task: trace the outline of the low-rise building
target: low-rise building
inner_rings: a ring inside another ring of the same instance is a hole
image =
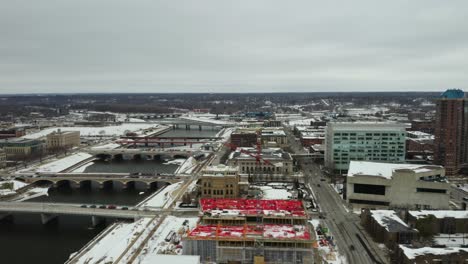
[[[0,168],[5,168],[7,165],[7,159],[5,151],[2,149],[0,149]]]
[[[399,249],[397,252],[397,256],[396,263],[406,264],[423,263],[465,263],[468,258],[468,248],[456,247],[438,248],[428,247],[415,248],[407,245],[399,245]]]
[[[237,129],[236,131],[231,134],[231,144],[237,147],[252,147],[256,145],[257,143],[257,138],[258,136],[256,130],[250,129]]]
[[[0,148],[4,148],[3,149],[8,157],[23,157],[31,155],[38,154],[42,153],[43,149],[43,145],[42,141],[33,139],[17,138],[12,139],[4,139],[0,140]]]
[[[257,161],[255,157],[257,150],[254,148],[239,148],[230,154],[227,164],[230,166],[235,166],[239,167],[239,172],[242,174],[260,174],[283,175],[291,175],[293,172],[293,160],[290,153],[286,152],[279,148],[263,148],[261,152],[261,158],[264,159],[257,164]]]
[[[59,130],[55,132],[55,131],[47,135],[46,140],[46,145],[48,149],[62,149],[76,147],[80,145],[80,132],[78,131],[63,131]]]
[[[231,167],[220,164],[221,165],[208,167],[203,171],[199,182],[201,197],[206,198],[206,197],[213,198],[238,198],[240,193],[239,182],[240,182],[240,178],[237,167]]]
[[[314,240],[307,214],[300,200],[269,200],[247,199],[200,199],[200,220],[197,226],[188,233],[183,239],[183,255],[199,255],[202,263],[210,262],[223,263],[313,263],[312,249]]]
[[[361,224],[373,238],[376,242],[385,244],[389,249],[395,249],[398,244],[410,244],[413,240],[417,238],[418,231],[410,227],[392,210],[373,210],[365,209],[361,211]]]
[[[357,161],[351,161],[347,176],[346,193],[346,199],[353,207],[360,208],[391,208],[414,209],[449,209],[449,196],[450,185],[445,176],[445,171],[442,166],[430,165],[422,165],[400,164]]]
[[[9,127],[11,128],[6,128],[0,129],[0,139],[13,138],[18,138],[25,135],[25,131],[24,127]]]
[[[418,222],[424,221],[426,226],[430,227],[429,233],[436,234],[442,233],[447,234],[464,233],[468,233],[468,211],[452,210],[423,210],[419,211],[409,211],[406,215],[408,225],[414,228],[418,227]]]
[[[282,128],[263,128],[261,132],[261,140],[263,145],[267,145],[272,143],[270,142],[274,142],[276,146],[280,147],[284,147],[288,146],[288,142],[286,134]]]

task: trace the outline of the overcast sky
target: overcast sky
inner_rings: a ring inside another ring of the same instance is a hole
[[[466,88],[468,83],[468,1],[413,0],[397,1],[356,1],[212,0],[123,1],[119,0],[0,0],[0,93],[152,92],[207,92],[360,91],[441,91],[447,88]]]

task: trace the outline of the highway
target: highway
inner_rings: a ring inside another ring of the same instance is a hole
[[[374,263],[390,263],[382,250],[378,248],[376,243],[367,234],[360,225],[360,220],[359,216],[353,213],[346,208],[342,200],[338,194],[328,183],[329,179],[327,179],[325,174],[320,170],[320,166],[309,159],[303,159],[300,164],[304,172],[304,180],[306,184],[312,191],[318,205],[321,214],[325,216],[324,222],[329,228],[338,246],[338,250],[341,255],[344,255],[349,263],[369,264]],[[290,146],[293,152],[298,154],[305,153],[303,148],[299,141],[296,141],[294,136],[289,128],[285,128],[287,133]]]

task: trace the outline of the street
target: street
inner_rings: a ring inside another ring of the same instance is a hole
[[[329,185],[329,180],[324,173],[320,170],[320,166],[309,159],[305,159],[299,162],[304,172],[305,184],[310,188],[314,195],[320,212],[325,216],[324,222],[330,229],[335,238],[340,254],[345,256],[349,263],[357,263],[361,264],[368,263],[389,263],[384,253],[377,245],[367,234],[360,225],[360,220],[359,216],[353,213],[346,208],[342,200],[336,191]],[[289,143],[293,152],[299,154],[305,152],[300,142],[296,141],[294,136],[289,128],[285,128],[288,135]]]

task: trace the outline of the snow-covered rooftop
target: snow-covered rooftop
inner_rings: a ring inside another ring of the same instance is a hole
[[[371,210],[371,215],[380,225],[385,227],[387,231],[393,232],[402,231],[407,231],[411,230],[405,222],[397,215],[395,211],[391,210]]]
[[[468,211],[454,210],[422,210],[420,211],[409,211],[408,213],[412,216],[418,219],[420,218],[424,218],[430,215],[432,215],[437,218],[442,219],[446,217],[452,217],[458,219],[468,219]]]
[[[415,248],[411,248],[404,245],[399,245],[399,246],[407,257],[409,259],[414,259],[418,256],[425,255],[433,254],[431,255],[446,255],[460,252],[464,253],[468,253],[468,248],[460,248],[456,247],[450,248],[433,248],[429,247]]]
[[[366,161],[351,161],[349,167],[347,176],[351,177],[359,175],[373,176],[377,176],[386,178],[391,179],[394,171],[397,170],[411,170],[417,173],[429,172],[435,169],[442,169],[442,166],[430,165],[403,164],[385,163],[374,162]]]

